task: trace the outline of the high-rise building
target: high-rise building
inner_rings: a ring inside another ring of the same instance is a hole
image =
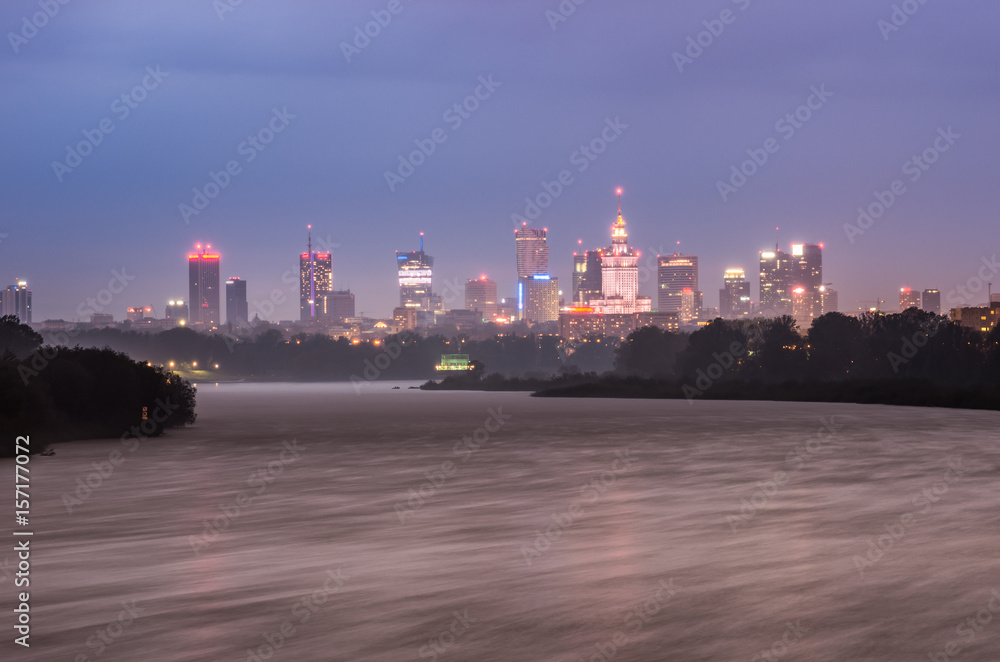
[[[820,286],[820,314],[825,315],[829,313],[839,312],[839,299],[838,292],[830,287],[830,284],[825,284]]]
[[[777,316],[791,313],[791,284],[793,272],[791,255],[777,249],[773,251],[760,251],[760,287],[759,306],[763,314],[767,316]]]
[[[547,229],[528,229],[526,221],[521,228],[515,231],[517,275],[518,281],[536,275],[544,275],[549,273],[549,249],[547,243]]]
[[[602,294],[602,274],[601,263],[602,251],[596,250],[589,250],[582,253],[574,253],[573,280],[573,304],[585,305],[592,299],[599,299]]]
[[[921,292],[910,289],[908,286],[900,289],[899,301],[900,311],[905,311],[912,307],[917,308],[921,308],[920,293]]]
[[[698,273],[698,256],[676,254],[671,256],[658,256],[657,288],[658,310],[662,312],[679,312],[681,308],[681,302],[682,294],[685,289],[690,289],[697,297],[699,292]]]
[[[611,228],[612,242],[611,246],[601,251],[601,298],[588,301],[588,306],[599,314],[632,314],[651,311],[651,299],[639,296],[638,255],[632,247],[628,245],[628,234],[626,224],[621,211],[621,190],[618,189],[619,206],[617,219]]]
[[[684,288],[681,294],[681,307],[679,313],[679,319],[681,324],[691,324],[697,320],[699,308],[696,308],[696,293],[690,288]]]
[[[434,295],[432,291],[433,270],[434,258],[424,253],[423,240],[423,232],[420,236],[420,250],[407,253],[396,252],[398,280],[400,291],[400,307],[413,309],[419,311],[418,322],[422,325],[433,324],[433,314],[435,310],[440,309],[440,297]]]
[[[811,327],[813,321],[817,316],[817,311],[818,305],[815,301],[814,295],[804,286],[798,285],[793,288],[791,292],[791,297],[792,309],[791,314],[796,320],[799,330],[804,333]]]
[[[248,315],[247,286],[247,282],[237,277],[232,277],[226,281],[226,321],[231,324],[236,325],[246,324],[249,322]]]
[[[333,291],[326,296],[326,305],[327,315],[331,320],[342,321],[356,316],[356,311],[355,295],[350,290],[342,290],[340,291]]]
[[[498,293],[497,284],[484,275],[477,279],[468,279],[465,288],[465,309],[471,311],[479,311],[481,315],[481,321],[493,322],[498,314]]]
[[[127,321],[135,323],[136,322],[142,322],[144,318],[144,312],[145,308],[141,306],[137,307],[131,307],[127,308],[126,313],[126,317]]]
[[[524,310],[523,319],[533,323],[556,321],[559,319],[559,293],[558,278],[545,274],[536,274],[521,281],[524,288]]]
[[[813,292],[818,292],[818,288],[822,285],[822,244],[792,244],[793,271],[793,285],[801,286]]]
[[[805,324],[800,323],[801,327],[805,329],[811,326],[811,320],[821,315],[821,297],[820,288],[822,284],[822,244],[792,244],[792,271],[790,285],[791,289],[803,288],[800,305],[801,310]]]
[[[332,255],[328,252],[318,252],[313,250],[311,240],[311,224],[308,228],[307,252],[300,254],[300,321],[313,321],[329,318],[328,298],[333,289]]]
[[[191,324],[209,327],[216,326],[221,323],[220,308],[220,254],[212,253],[210,244],[203,248],[201,244],[196,244],[197,252],[188,255],[189,265],[189,295],[190,315],[189,320]]]
[[[922,294],[922,301],[921,306],[923,310],[937,315],[941,315],[941,292],[937,289],[925,289]]]
[[[28,289],[26,280],[16,280],[16,284],[7,287],[0,295],[0,314],[5,315],[13,315],[17,317],[21,323],[27,324],[31,324],[32,320],[32,291]]]
[[[165,311],[165,319],[172,321],[176,325],[186,325],[189,321],[189,312],[187,303],[182,299],[178,299],[168,301]]]
[[[735,268],[724,271],[724,287],[720,291],[719,316],[725,319],[735,319],[747,317],[751,314],[751,299],[750,284],[746,279],[744,270],[740,268]]]

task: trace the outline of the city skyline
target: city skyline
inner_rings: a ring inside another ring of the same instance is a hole
[[[680,290],[693,289],[695,310],[715,311],[727,319],[725,293],[729,272],[742,271],[745,284],[749,288],[753,314],[793,314],[791,284],[807,284],[815,293],[815,300],[808,304],[810,311],[805,317],[814,318],[830,310],[850,314],[876,308],[883,311],[894,311],[892,297],[856,301],[859,305],[844,310],[835,304],[840,294],[822,276],[823,244],[791,243],[791,253],[783,252],[780,247],[758,251],[760,264],[759,271],[738,266],[726,268],[719,276],[716,303],[714,307],[705,301],[698,255],[669,254],[665,255],[646,255],[641,265],[636,259],[640,273],[638,295],[653,299],[653,310],[677,312],[681,309],[679,295]],[[345,297],[349,295],[350,310],[354,311],[355,299],[349,288],[337,289],[334,283],[332,252],[318,252],[312,249],[312,226],[308,225],[308,251],[299,255],[298,276],[299,316],[287,318],[272,314],[285,297],[264,296],[250,304],[251,297],[247,296],[247,281],[235,276],[223,281],[219,278],[220,254],[210,243],[196,243],[195,252],[187,254],[189,266],[188,304],[199,296],[195,291],[200,285],[205,258],[210,258],[208,296],[211,300],[203,301],[201,307],[219,323],[228,322],[229,299],[228,290],[234,279],[243,299],[240,310],[250,322],[256,317],[266,321],[308,320],[312,317],[309,293],[311,287],[309,275],[315,271],[321,285],[314,295],[321,310],[326,304],[326,300],[337,298],[338,311],[343,309]],[[437,282],[433,276],[434,258],[424,251],[424,233],[420,232],[420,250],[407,253],[396,251],[397,265],[402,269],[419,269],[419,294],[427,299],[420,307],[430,313],[432,305],[444,310],[462,310],[464,302],[454,297],[457,281]],[[556,283],[560,277],[549,273],[548,230],[532,228],[523,225],[515,231],[515,272],[524,271],[546,276]],[[982,291],[959,287],[948,293],[959,298],[950,306],[938,288],[925,287],[921,297],[921,288],[902,287],[898,289],[900,306],[903,300],[902,293],[912,291],[917,307],[946,313],[953,307],[989,305],[991,283],[983,280],[985,287]],[[596,256],[596,264],[600,266],[600,256],[615,251],[613,247],[574,252],[569,256],[570,288],[562,291],[561,298],[567,308],[575,304],[576,288],[584,283],[579,270],[589,256]],[[778,270],[789,270],[789,275],[778,285],[783,288],[773,295],[786,304],[775,309],[768,302],[768,294],[762,286],[772,281],[764,277],[767,262],[778,259]],[[505,300],[516,305],[518,287],[515,280],[513,292],[505,293],[498,288],[497,302]],[[135,306],[125,305],[125,314],[119,316],[102,307],[99,315],[111,314],[117,322],[128,318],[128,312]],[[144,302],[142,307],[153,311],[154,319],[159,305],[166,307],[168,302]],[[453,292],[446,306],[437,291],[442,285]],[[399,281],[396,285],[400,303],[394,309],[403,303],[408,288],[402,288]],[[674,294],[665,295],[664,283],[677,281]],[[824,293],[831,292],[835,305],[831,308],[824,305]],[[539,243],[541,250],[526,251],[525,243]],[[392,319],[391,314],[365,314],[370,318]],[[621,223],[621,197],[623,190],[619,188],[614,191],[619,197],[619,223]],[[222,285],[226,286],[226,307],[222,306]],[[321,315],[318,310],[317,319],[329,318],[333,313]],[[89,319],[67,319],[63,321],[85,322]],[[639,252],[629,247],[629,251],[638,259]],[[197,313],[191,312],[191,322],[196,323]],[[931,303],[925,303],[928,293],[933,293]],[[27,281],[19,280],[23,290]],[[755,281],[750,275],[755,273],[759,276]],[[468,284],[478,279],[466,278]],[[401,279],[404,273],[398,270],[397,275]],[[288,281],[288,271],[282,279]],[[92,313],[97,312],[95,308],[88,308]],[[627,246],[627,232],[623,244]],[[989,263],[984,259],[982,263],[988,267]],[[671,302],[677,296],[676,306]],[[44,321],[35,317],[34,322]],[[578,249],[583,241],[578,240]]]
[[[289,1],[280,8],[244,3],[222,22],[209,5],[190,1],[144,7],[115,0],[83,13],[65,10],[14,53],[2,73],[11,99],[0,111],[17,132],[6,139],[0,174],[8,186],[6,221],[0,221],[0,254],[9,278],[24,277],[35,291],[34,319],[73,319],[80,304],[105,289],[114,269],[134,276],[112,307],[117,318],[140,301],[158,306],[186,291],[180,278],[169,278],[176,257],[200,240],[225,248],[226,270],[248,280],[251,308],[277,289],[286,295],[267,319],[297,319],[297,297],[282,277],[297,270],[302,225],[313,224],[317,244],[338,259],[335,288],[355,291],[360,312],[386,317],[393,308],[392,275],[373,268],[422,230],[439,260],[435,277],[458,284],[483,272],[497,280],[502,298],[514,293],[506,251],[496,251],[523,220],[549,230],[552,274],[569,290],[574,249],[604,244],[606,194],[615,185],[624,185],[641,254],[699,254],[706,306],[715,307],[721,273],[740,265],[753,280],[755,253],[774,244],[773,227],[781,226],[780,243],[822,241],[842,311],[854,310],[860,300],[896,300],[900,286],[940,288],[944,310],[950,293],[977,276],[986,259],[992,277],[999,271],[989,247],[996,215],[982,182],[992,163],[993,109],[1000,93],[992,83],[1000,59],[988,30],[1000,7],[965,13],[930,5],[887,39],[877,26],[887,9],[859,0],[828,6],[773,7],[755,3],[703,55],[679,69],[675,57],[714,15],[705,6],[587,5],[553,29],[540,7],[519,2],[472,8],[431,1],[400,15],[398,23],[349,61],[335,47],[371,18],[366,9]],[[0,24],[17,31],[23,8],[6,5],[0,9]],[[280,54],[264,59],[251,44],[266,33]],[[54,265],[42,270],[31,256],[43,244]],[[590,45],[599,37],[621,46],[598,54]],[[115,43],[115,64],[110,68],[99,44]],[[400,170],[407,176],[390,190],[384,174]],[[936,45],[957,39],[966,45],[961,54]],[[476,29],[457,33],[448,26],[464,19]],[[471,97],[476,111],[452,111]],[[136,25],[157,25],[135,40]],[[640,293],[656,296],[648,279]]]

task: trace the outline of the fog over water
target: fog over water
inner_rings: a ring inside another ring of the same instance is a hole
[[[91,475],[121,443],[117,440],[62,443],[53,457],[32,456],[31,650],[13,645],[13,579],[4,573],[1,659],[68,662],[253,660],[324,661],[586,661],[873,660],[1000,661],[1000,457],[997,412],[828,404],[531,398],[525,393],[423,392],[379,382],[356,394],[351,385],[200,384],[197,425],[142,443],[100,483]],[[4,484],[13,485],[13,461],[0,464]],[[0,556],[8,572],[17,561],[9,546]],[[68,513],[64,495],[80,499]]]

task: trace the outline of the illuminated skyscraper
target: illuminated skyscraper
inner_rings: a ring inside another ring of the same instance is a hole
[[[313,321],[329,318],[328,297],[333,290],[332,255],[328,252],[317,252],[312,250],[311,237],[311,225],[309,225],[307,252],[300,255],[300,321]]]
[[[792,314],[796,321],[800,331],[805,332],[810,328],[815,317],[813,299],[812,293],[808,291],[804,286],[794,286],[791,292]]]
[[[690,288],[684,288],[681,294],[681,307],[679,313],[679,319],[682,324],[689,324],[696,321],[698,315],[696,308],[696,296],[694,291]]]
[[[477,279],[468,279],[465,288],[465,310],[480,310],[482,321],[493,322],[498,314],[498,295],[497,284],[484,275]]]
[[[26,281],[22,280],[16,280],[16,284],[7,287],[5,291],[0,292],[0,314],[5,315],[15,315],[23,324],[31,324],[32,320],[32,291],[28,289]]]
[[[201,244],[196,244],[197,253],[188,254],[189,264],[189,286],[190,324],[210,327],[220,325],[220,255],[211,253],[211,244],[207,245],[203,248]]]
[[[596,312],[604,314],[624,314],[628,315],[651,311],[651,300],[647,297],[639,297],[638,263],[639,255],[628,243],[628,234],[626,224],[621,211],[621,189],[618,189],[619,206],[617,219],[611,228],[612,240],[611,246],[601,252],[601,298],[590,300],[589,305]]]
[[[760,251],[760,295],[759,300],[761,313],[767,316],[778,316],[792,313],[791,288],[794,271],[792,256],[776,249],[772,251]]]
[[[602,252],[597,250],[589,250],[582,253],[574,253],[573,268],[573,303],[580,305],[585,305],[592,299],[600,298],[602,294],[602,281],[601,260]]]
[[[922,294],[922,310],[938,315],[941,313],[941,292],[937,289],[925,289]]]
[[[921,308],[920,293],[921,292],[910,289],[908,286],[900,289],[899,302],[899,308],[901,312],[911,308]]]
[[[432,291],[433,269],[434,258],[425,254],[423,247],[423,232],[420,236],[420,250],[408,253],[396,252],[398,279],[400,290],[400,307],[419,311],[424,314],[418,317],[421,323],[430,323],[438,298],[433,295]]]
[[[751,314],[751,299],[750,284],[746,279],[744,270],[740,268],[726,269],[724,276],[724,286],[719,295],[720,299],[719,314],[723,319],[735,319],[747,317]]]
[[[839,299],[838,292],[830,287],[830,284],[825,284],[820,286],[820,314],[825,315],[829,313],[839,312]]]
[[[792,244],[792,273],[790,285],[793,290],[800,287],[804,289],[802,306],[810,321],[804,328],[811,326],[811,320],[821,315],[821,297],[820,288],[822,284],[822,244]]]
[[[682,294],[685,289],[691,289],[697,298],[699,294],[698,256],[676,254],[671,256],[658,256],[657,288],[658,308],[659,312],[677,312],[681,310]]]
[[[249,322],[248,317],[247,282],[237,277],[232,277],[226,281],[226,322],[235,325],[246,324]]]
[[[522,281],[524,285],[524,312],[523,319],[533,323],[556,321],[559,319],[559,290],[558,279],[545,274],[536,274]]]
[[[822,244],[792,244],[793,270],[793,280],[795,285],[800,285],[813,293],[817,292],[822,283]]]
[[[169,300],[165,309],[165,319],[170,320],[175,324],[184,326],[189,323],[189,311],[188,306],[183,299]]]
[[[547,229],[529,229],[525,221],[521,229],[515,230],[517,273],[518,281],[536,275],[549,274],[549,249],[547,243]]]

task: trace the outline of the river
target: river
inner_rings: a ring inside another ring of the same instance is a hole
[[[989,412],[834,404],[533,398],[523,393],[426,392],[380,384],[200,384],[196,425],[158,438],[59,443],[53,457],[31,457],[30,649],[14,645],[14,550],[2,552],[3,660],[90,662],[285,661],[657,661],[808,660],[813,661],[1000,660],[1000,414]],[[13,485],[14,463],[0,464],[5,485]]]

